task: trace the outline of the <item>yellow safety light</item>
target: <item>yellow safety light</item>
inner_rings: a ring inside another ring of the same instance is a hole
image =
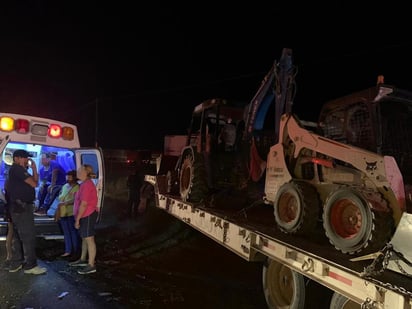
[[[14,130],[14,119],[10,117],[5,117],[7,116],[0,118],[0,129],[3,131],[9,132]]]

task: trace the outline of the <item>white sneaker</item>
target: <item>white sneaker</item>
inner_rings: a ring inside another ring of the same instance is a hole
[[[47,272],[47,269],[43,267],[36,266],[30,269],[24,270],[25,275],[26,274],[30,274],[37,275],[43,274]]]

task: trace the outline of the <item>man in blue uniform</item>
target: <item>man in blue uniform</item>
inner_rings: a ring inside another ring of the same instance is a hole
[[[34,214],[38,216],[46,216],[47,212],[54,200],[58,195],[62,187],[66,182],[66,172],[59,163],[55,160],[53,160],[50,153],[43,153],[41,156],[41,162],[42,166],[39,171],[40,180],[41,184],[38,195],[38,209]]]

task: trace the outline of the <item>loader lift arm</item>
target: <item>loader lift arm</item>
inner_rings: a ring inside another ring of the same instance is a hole
[[[295,81],[296,69],[292,64],[292,49],[284,48],[279,62],[275,61],[269,72],[267,73],[262,82],[260,87],[249,105],[247,116],[245,123],[246,131],[244,135],[245,139],[250,140],[254,131],[263,129],[265,118],[270,106],[275,102],[275,117],[274,121],[275,127],[275,137],[279,136],[279,127],[281,116],[286,113],[290,113],[292,110],[293,101],[295,93]]]

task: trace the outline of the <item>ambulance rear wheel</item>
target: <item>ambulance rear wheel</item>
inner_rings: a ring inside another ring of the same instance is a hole
[[[264,294],[268,308],[273,309],[287,308],[290,309],[303,309],[305,304],[305,287],[304,276],[294,271],[288,267],[274,260],[268,259],[264,265],[262,274]]]

